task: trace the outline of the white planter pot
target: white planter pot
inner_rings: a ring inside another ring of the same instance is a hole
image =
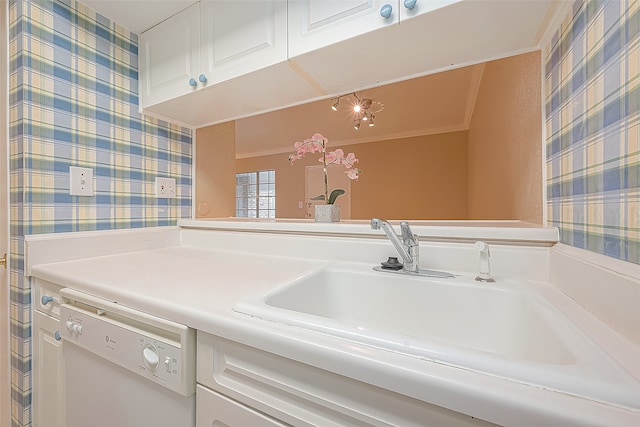
[[[315,221],[328,223],[329,222],[340,222],[340,206],[333,204],[329,205],[325,204],[315,205]]]

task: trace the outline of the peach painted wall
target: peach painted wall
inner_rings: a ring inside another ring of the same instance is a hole
[[[542,157],[541,74],[541,52],[525,54],[486,63],[485,68],[468,133],[468,153],[469,157],[468,184],[469,198],[468,209],[469,219],[517,219],[542,225]]]
[[[222,124],[201,128],[196,130],[195,158],[196,192],[195,196],[196,212],[196,218],[210,218],[235,216],[235,122],[228,122]]]
[[[350,145],[335,145],[346,152],[354,152],[360,161],[358,165],[363,171],[359,180],[351,183],[352,219],[367,219],[377,216],[389,219],[467,219],[467,131],[448,133]],[[309,156],[291,166],[287,160],[287,153],[242,159],[236,160],[236,173],[268,169],[276,169],[276,216],[286,218],[303,218],[306,210],[298,208],[298,201],[304,201],[305,183],[305,165],[318,165],[317,155]]]

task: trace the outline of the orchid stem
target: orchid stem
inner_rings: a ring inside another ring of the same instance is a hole
[[[323,166],[324,178],[325,200],[325,204],[329,204],[328,193],[328,173],[326,159],[326,151],[325,142],[324,139],[322,143],[323,149]]]

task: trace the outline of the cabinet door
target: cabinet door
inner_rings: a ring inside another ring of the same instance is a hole
[[[142,107],[154,104],[192,92],[202,85],[198,80],[200,64],[199,50],[200,38],[200,27],[199,4],[194,4],[183,11],[141,34],[140,41],[140,94]],[[188,83],[194,77],[197,86],[192,86]]]
[[[35,297],[33,304],[34,309],[57,319],[59,318],[60,312],[60,298],[59,294],[61,286],[40,279],[36,279],[31,283],[34,283],[33,288],[33,294]]]
[[[202,72],[206,74],[209,83],[219,83],[287,60],[287,0],[244,0],[240,2],[236,0],[202,0],[201,5],[201,52]]]
[[[60,326],[57,319],[34,310],[33,333],[33,427],[64,427],[63,403],[62,398],[63,394],[62,373],[61,342],[56,339],[56,332]]]
[[[398,0],[290,0],[289,5],[289,57],[292,58],[298,55],[348,39],[399,22]],[[389,13],[388,17],[382,16],[381,10],[384,6]]]
[[[196,392],[196,427],[226,426],[231,427],[284,427],[285,425],[250,408],[209,389],[198,385]]]

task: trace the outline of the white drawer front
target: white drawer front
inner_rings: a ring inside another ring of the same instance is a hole
[[[264,351],[215,336],[198,332],[197,382],[290,425],[303,426],[344,427],[348,426],[459,427],[481,426],[486,427],[495,425],[478,419],[424,402],[378,387]]]
[[[216,427],[220,426],[231,427],[284,427],[287,426],[254,410],[205,387],[198,385],[196,391],[196,427]]]

